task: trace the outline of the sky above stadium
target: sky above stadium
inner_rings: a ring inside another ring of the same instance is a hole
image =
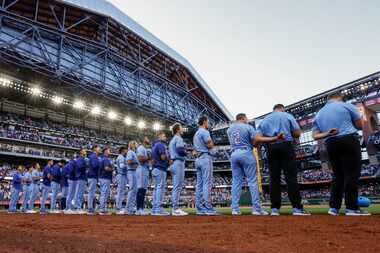
[[[240,112],[245,112],[251,117],[256,117],[271,111],[273,104],[280,103],[287,105],[353,80],[380,70],[380,34],[378,30],[378,19],[380,11],[380,5],[377,0],[367,1],[342,0],[332,1],[325,0],[311,1],[283,0],[279,1],[231,0],[154,0],[149,1],[133,0],[108,0],[186,58],[202,76],[233,115]]]

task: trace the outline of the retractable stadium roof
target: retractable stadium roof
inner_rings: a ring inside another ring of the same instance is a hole
[[[202,77],[186,59],[155,36],[111,3],[105,0],[62,0],[62,1],[88,10],[99,14],[104,16],[108,16],[116,20],[153,45],[168,55],[188,69],[194,77],[195,77],[202,87],[230,120],[232,120],[232,115],[218,98]]]

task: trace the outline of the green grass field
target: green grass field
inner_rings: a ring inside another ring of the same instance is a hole
[[[316,206],[315,205],[311,206],[305,206],[305,209],[312,213],[310,214],[322,215],[326,215],[328,210],[328,206],[326,205],[320,205]],[[375,215],[380,215],[380,204],[373,204],[368,208],[361,208]],[[218,211],[218,212],[224,215],[231,215],[231,209],[229,208],[220,208],[216,210]],[[291,213],[291,208],[287,206],[286,206],[281,209],[280,213],[286,215],[292,214]],[[251,214],[251,209],[247,207],[248,208],[241,208],[242,214],[247,215]],[[191,214],[195,214],[195,210],[193,209],[184,209]],[[264,208],[268,211],[271,210],[268,208]],[[340,211],[342,212],[340,213],[344,213],[344,209]]]

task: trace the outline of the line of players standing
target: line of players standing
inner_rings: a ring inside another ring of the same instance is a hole
[[[50,212],[55,213],[57,194],[61,188],[64,201],[61,205],[67,214],[85,214],[82,209],[85,188],[88,187],[88,207],[87,214],[95,214],[94,202],[97,185],[100,185],[99,215],[108,215],[107,205],[114,166],[117,170],[117,191],[116,202],[117,214],[148,215],[144,210],[145,195],[149,184],[149,167],[153,167],[152,174],[154,186],[152,215],[165,216],[170,214],[163,209],[163,199],[166,188],[166,178],[169,167],[173,178],[172,203],[172,215],[177,216],[188,215],[179,206],[180,193],[183,188],[186,152],[182,138],[183,130],[180,124],[175,124],[172,128],[174,136],[167,147],[167,138],[164,132],[159,132],[150,152],[150,143],[147,137],[139,147],[135,141],[131,141],[128,148],[121,148],[115,167],[109,158],[110,150],[106,147],[101,154],[99,147],[95,146],[90,156],[86,159],[86,151],[82,149],[77,158],[66,164],[64,160],[55,165],[50,160],[41,174],[38,164],[34,164],[22,177],[20,166],[14,177],[9,212],[15,212],[19,194],[22,189],[22,181],[31,194],[23,203],[23,210],[29,213],[34,213],[33,206],[39,191],[38,183],[42,177],[41,213],[46,213],[45,205],[49,192],[52,192]],[[291,114],[285,112],[285,107],[280,104],[274,106],[274,111],[261,122],[257,130],[249,125],[246,114],[238,114],[235,121],[226,132],[231,146],[232,192],[232,215],[241,215],[239,204],[244,178],[246,178],[251,195],[252,215],[269,215],[261,206],[257,178],[256,160],[252,152],[254,145],[263,144],[267,146],[270,178],[271,215],[280,215],[281,201],[281,174],[284,172],[289,198],[293,208],[293,215],[310,215],[303,207],[297,180],[297,170],[293,145],[294,140],[300,137],[301,131],[297,122]],[[358,183],[361,166],[361,152],[357,131],[362,128],[362,117],[354,105],[343,102],[342,94],[330,94],[327,103],[316,115],[313,128],[313,136],[315,140],[323,139],[326,144],[333,173],[329,214],[338,216],[344,195],[346,207],[345,214],[353,216],[370,215],[358,207]],[[213,177],[213,152],[214,144],[208,131],[209,125],[207,117],[203,116],[198,119],[198,129],[193,138],[196,175],[196,215],[217,215],[211,201],[211,192]],[[129,186],[126,209],[123,208],[127,181]]]
[[[154,186],[152,215],[171,215],[162,208],[166,187],[166,177],[169,166],[173,179],[172,202],[172,209],[171,214],[175,216],[183,216],[188,214],[179,208],[179,201],[180,193],[184,185],[184,176],[186,152],[185,145],[182,138],[183,130],[181,124],[174,124],[172,128],[174,136],[167,147],[167,138],[165,132],[158,132],[156,141],[151,145],[150,141],[146,136],[140,145],[135,141],[130,141],[128,147],[120,147],[119,154],[114,163],[110,158],[110,148],[102,149],[95,144],[89,157],[85,149],[81,149],[77,157],[69,162],[62,160],[55,164],[53,160],[49,160],[42,171],[39,163],[34,163],[25,170],[23,166],[19,166],[12,179],[11,198],[8,213],[15,213],[21,192],[24,196],[21,211],[27,213],[36,213],[34,205],[41,191],[40,208],[40,214],[53,213],[82,214],[95,215],[95,195],[98,185],[100,189],[99,205],[98,210],[100,215],[109,215],[108,202],[110,196],[111,184],[114,170],[116,169],[117,192],[116,197],[116,215],[149,215],[145,210],[145,197],[149,184],[149,175],[151,171]],[[87,211],[83,210],[84,199],[86,187],[88,192],[87,197]],[[60,192],[61,194],[60,210],[57,209],[57,197]],[[50,209],[46,210],[46,203],[50,193]],[[129,187],[126,195],[126,188],[128,183]]]

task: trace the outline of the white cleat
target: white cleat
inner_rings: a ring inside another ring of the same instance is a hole
[[[64,210],[64,212],[63,213],[67,215],[72,215],[77,213],[73,210]]]
[[[117,215],[126,215],[125,211],[119,210],[121,211],[117,211],[116,214]]]
[[[188,213],[180,209],[174,209],[176,210],[172,210],[171,215],[174,216],[187,216],[188,214]]]
[[[34,210],[27,210],[26,213],[29,214],[35,214],[38,212]]]
[[[146,216],[150,215],[150,213],[145,211],[146,210],[137,210],[136,214],[134,215],[139,216]]]
[[[266,216],[270,214],[266,211],[264,210],[258,210],[260,211],[254,210],[256,211],[252,211],[252,215],[257,216]]]
[[[52,210],[51,209],[50,214],[59,214],[62,212],[59,210]]]
[[[75,213],[75,214],[82,215],[87,214],[87,212],[81,209],[80,210],[76,210]]]
[[[233,216],[239,216],[242,214],[240,213],[242,212],[233,210],[232,213]]]

